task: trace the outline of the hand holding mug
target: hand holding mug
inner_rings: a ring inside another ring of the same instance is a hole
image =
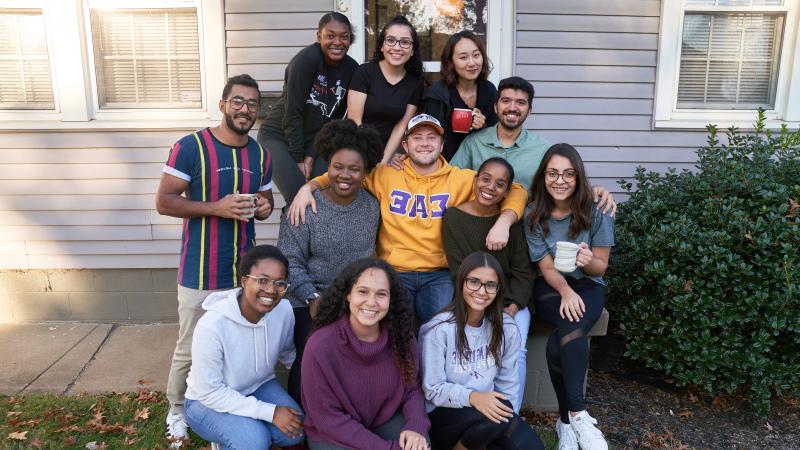
[[[486,118],[478,108],[474,108],[472,112],[473,113],[472,118],[472,124],[471,128],[474,130],[482,129],[486,123]]]
[[[579,268],[585,267],[587,265],[591,262],[593,258],[593,254],[587,243],[582,242],[578,245],[579,247],[576,259],[576,266]]]

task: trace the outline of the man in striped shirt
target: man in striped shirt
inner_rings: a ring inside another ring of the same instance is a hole
[[[212,292],[234,288],[239,285],[237,267],[241,256],[255,244],[255,228],[253,218],[264,221],[273,210],[271,161],[269,153],[247,134],[256,121],[260,95],[257,82],[247,74],[229,78],[218,105],[224,117],[218,126],[201,130],[184,137],[173,146],[163,170],[156,198],[156,208],[160,214],[183,218],[183,227],[178,282],[179,334],[174,353],[167,388],[170,409],[166,421],[168,435],[178,447],[188,435],[183,409],[186,380],[191,363],[191,341],[195,325],[203,313],[202,302]],[[255,194],[255,212],[252,199],[238,194]]]

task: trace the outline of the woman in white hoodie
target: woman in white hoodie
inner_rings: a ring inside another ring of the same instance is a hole
[[[187,383],[185,411],[188,424],[199,435],[208,441],[220,443],[223,449],[265,449],[274,444],[283,447],[298,444],[303,438],[302,422],[304,418],[301,408],[280,385],[275,376],[275,365],[279,359],[288,368],[296,357],[293,341],[294,316],[289,301],[280,301],[288,286],[287,282],[288,260],[275,246],[262,245],[254,247],[242,258],[239,269],[242,287],[209,295],[202,305],[206,312],[195,327],[192,344],[192,364]]]

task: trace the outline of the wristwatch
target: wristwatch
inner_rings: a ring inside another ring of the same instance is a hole
[[[309,305],[320,298],[320,296],[317,292],[313,293],[305,299],[306,305]]]

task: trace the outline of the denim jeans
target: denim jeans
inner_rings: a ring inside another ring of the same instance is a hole
[[[514,318],[521,335],[521,347],[519,357],[519,378],[520,382],[518,400],[512,405],[515,413],[519,413],[524,396],[527,370],[526,362],[527,344],[527,339],[531,322],[531,317],[530,308],[527,307],[518,311]]]
[[[185,403],[185,412],[188,425],[200,436],[207,441],[219,443],[222,449],[268,449],[272,445],[283,447],[294,445],[300,443],[304,436],[300,436],[292,439],[283,434],[277,427],[270,423],[260,420],[228,413],[220,413],[205,406],[198,401],[187,399]],[[280,385],[276,378],[264,383],[255,391],[251,395],[259,400],[281,406],[286,406],[302,412],[300,407]]]
[[[428,321],[440,310],[452,302],[454,290],[449,270],[439,270],[431,272],[400,272],[399,275],[412,300],[420,325]]]

